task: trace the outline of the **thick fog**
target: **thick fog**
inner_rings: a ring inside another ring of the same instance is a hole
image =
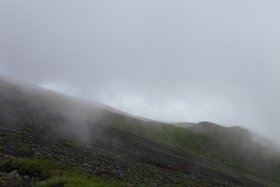
[[[0,2],[0,73],[63,93],[101,102],[135,115],[162,121],[188,121],[192,122],[205,121],[210,121],[228,126],[235,125],[244,126],[280,142],[278,135],[280,131],[280,51],[279,1],[245,0],[213,1],[203,0],[199,1],[191,0],[143,0],[139,1],[123,0],[118,1],[110,0],[83,1],[57,0],[40,1],[4,0]]]

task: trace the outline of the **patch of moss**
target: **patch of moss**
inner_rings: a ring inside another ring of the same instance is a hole
[[[110,187],[119,186],[129,186],[128,184],[124,184],[116,181],[103,181],[99,179],[92,177],[88,170],[81,168],[69,166],[63,163],[57,162],[51,160],[35,159],[23,159],[15,158],[11,157],[10,159],[4,160],[0,162],[0,171],[7,173],[11,171],[16,170],[22,175],[34,176],[39,178],[40,180],[39,182],[33,183],[33,186],[38,187],[49,187],[60,184],[66,187],[77,187],[81,186],[85,187],[106,186]],[[8,180],[0,176],[0,180],[5,184]]]
[[[74,142],[68,139],[63,139],[62,144],[67,147],[69,148],[73,148],[77,147],[77,144]]]
[[[60,176],[62,177],[57,177],[51,178],[41,182],[40,182],[33,186],[36,187],[49,187],[58,185],[62,185],[65,187],[81,187],[79,186],[88,187],[123,187],[128,186],[130,185],[113,182],[105,182],[92,178],[80,176]]]
[[[16,149],[22,153],[22,154],[27,155],[31,153],[31,149],[26,145],[18,145],[17,144]]]
[[[0,162],[0,170],[3,172],[9,172],[13,170],[18,170],[19,173],[24,174],[30,175],[34,175],[42,179],[60,175],[70,175],[81,174],[85,175],[89,172],[82,168],[70,167],[63,163],[59,163],[51,160],[35,159],[25,159],[11,158],[7,160],[5,160]]]

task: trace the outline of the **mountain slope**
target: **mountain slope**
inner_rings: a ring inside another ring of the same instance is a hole
[[[139,124],[133,119],[129,119],[123,118],[123,121],[118,122],[119,124],[124,125],[134,124],[133,129],[129,131],[142,136],[157,143],[171,146],[190,154],[193,156],[195,160],[204,165],[207,165],[219,169],[225,170],[228,172],[239,173],[253,177],[257,177],[271,182],[279,183],[280,169],[279,151],[277,147],[268,141],[264,142],[258,142],[263,140],[245,129],[238,127],[232,127],[228,128],[214,124],[204,122],[185,128],[179,127],[175,127],[171,125],[163,125],[159,126],[151,124]],[[123,129],[128,129],[131,127],[123,127]]]
[[[142,184],[153,186],[173,185],[182,186],[262,186],[279,184],[279,153],[273,149],[254,141],[248,131],[240,128],[227,128],[216,125],[212,128],[212,124],[204,123],[183,127],[141,119],[98,104],[83,101],[52,92],[30,86],[23,86],[11,81],[2,79],[0,85],[0,155],[2,159],[0,170],[5,173],[15,170],[19,171],[20,176],[27,176],[30,180],[26,184],[42,185],[65,184],[70,181],[82,181],[92,186],[95,182],[104,185],[121,185],[125,186]],[[46,167],[45,162],[54,164],[54,167]],[[65,179],[71,175],[71,180]]]

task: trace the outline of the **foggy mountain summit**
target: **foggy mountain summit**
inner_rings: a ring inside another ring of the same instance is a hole
[[[30,85],[25,85],[19,81],[15,81],[5,78],[0,79],[0,155],[1,159],[0,166],[0,185],[5,186],[18,186],[22,185],[49,186],[61,184],[92,186],[99,184],[103,186],[109,185],[124,186],[134,185],[157,186],[167,185],[188,186],[198,185],[203,186],[226,186],[230,185],[237,186],[276,186],[280,184],[279,177],[280,153],[277,147],[268,141],[241,127],[226,127],[208,122],[195,123],[177,123],[171,124],[138,118],[119,111],[105,105],[88,102]],[[19,172],[15,180],[10,178],[10,172]]]
[[[0,2],[0,73],[66,94],[100,102],[134,115],[165,122],[188,121],[197,123],[204,120],[230,126],[239,125],[268,137],[273,138],[275,142],[279,142],[280,126],[279,107],[280,84],[276,81],[280,79],[279,50],[280,44],[279,9],[280,3],[274,0],[264,1],[260,0],[250,1],[235,0],[231,1],[208,1],[156,0],[152,1],[146,0],[139,2],[127,0],[115,1],[81,1],[68,0],[39,2],[31,0],[24,1],[18,0]]]
[[[224,1],[144,0],[140,1],[122,0],[88,1],[66,0],[54,1],[14,0],[0,2],[0,186],[8,187],[27,186],[43,187],[110,186],[253,186],[280,186],[280,166],[279,162],[280,132],[280,83],[280,52],[279,1],[273,0],[235,1]]]

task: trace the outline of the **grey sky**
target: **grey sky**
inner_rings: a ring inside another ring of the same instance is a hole
[[[280,132],[280,80],[280,22],[279,1],[261,0],[222,0],[218,1],[200,0],[143,0],[139,1],[129,0],[90,0],[86,1],[54,0],[43,1],[1,0],[0,5],[0,72],[14,77],[65,93],[105,103],[136,115],[163,121],[191,121],[195,122],[207,120],[225,125],[241,125],[262,133],[280,142],[277,137]]]

